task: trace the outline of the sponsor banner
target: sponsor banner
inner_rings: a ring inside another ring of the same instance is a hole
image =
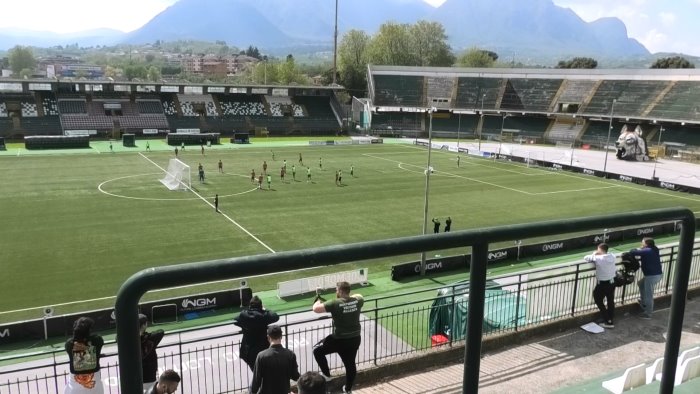
[[[338,141],[335,141],[335,145],[350,145],[354,142],[351,140],[342,140]]]
[[[459,149],[459,153],[462,153],[469,154],[469,150],[468,148],[464,148],[460,147]]]
[[[326,145],[326,141],[309,141],[309,145],[315,146],[320,145]]]
[[[371,144],[383,144],[383,139],[379,138],[374,138],[371,140]]]
[[[622,231],[624,240],[640,240],[645,237],[655,237],[661,235],[672,233],[676,231],[676,223],[662,223],[664,224],[651,225],[647,226],[628,229]]]
[[[139,305],[139,312],[145,314],[151,321],[153,317],[163,320],[157,316],[153,316],[152,313],[158,313],[159,307],[176,305],[176,309],[170,307],[179,315],[216,309],[235,308],[248,304],[252,296],[252,291],[249,287],[212,293],[200,294],[143,303]],[[49,338],[54,337],[68,337],[72,335],[72,327],[75,320],[80,317],[84,316],[92,318],[95,322],[94,331],[110,330],[116,328],[115,314],[113,309],[103,309],[68,315],[46,317],[46,332]],[[15,343],[20,341],[44,339],[44,318],[0,325],[0,345]]]
[[[142,129],[142,133],[145,134],[158,134],[158,129]]]
[[[488,261],[489,263],[507,260],[516,259],[518,258],[518,247],[508,247],[510,248],[498,249],[489,251],[488,256]]]
[[[468,256],[461,255],[463,256],[452,256],[441,258],[430,259],[426,260],[426,273],[434,273],[464,269],[467,267]],[[421,275],[420,274],[421,263],[419,261],[415,262],[404,263],[392,266],[391,276],[393,281],[399,280],[403,278]]]
[[[372,144],[371,143],[371,141],[369,140],[360,140],[358,141],[360,145]]]
[[[520,257],[531,257],[544,256],[563,252],[570,249],[569,246],[570,240],[560,240],[548,242],[522,246],[520,250]]]
[[[177,128],[176,131],[177,134],[198,134],[200,133],[200,129],[196,128]]]

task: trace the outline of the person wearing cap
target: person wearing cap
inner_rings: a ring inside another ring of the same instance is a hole
[[[290,380],[297,381],[300,376],[296,359],[296,355],[290,350],[282,346],[282,329],[277,325],[270,325],[267,330],[267,337],[270,343],[270,347],[258,354],[255,361],[253,378],[249,392],[256,394],[285,394],[290,392]]]
[[[274,312],[264,309],[261,299],[256,295],[251,298],[248,308],[241,311],[239,315],[234,320],[234,324],[242,329],[243,336],[240,345],[240,356],[246,363],[252,372],[258,353],[266,349],[270,346],[266,334],[266,330],[269,324],[275,323],[279,320],[279,316]]]
[[[158,357],[156,352],[156,348],[164,337],[164,330],[156,330],[152,332],[147,332],[148,321],[147,316],[143,314],[139,314],[139,325],[141,345],[142,366],[143,380],[143,386],[144,390],[147,390],[153,386],[157,379],[158,361]]]

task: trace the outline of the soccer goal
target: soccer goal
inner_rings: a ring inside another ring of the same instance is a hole
[[[159,180],[170,190],[186,190],[191,188],[191,171],[190,166],[177,159],[170,159],[168,167],[164,178]]]

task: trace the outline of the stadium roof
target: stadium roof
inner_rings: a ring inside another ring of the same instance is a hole
[[[472,68],[438,67],[385,66],[379,65],[368,65],[369,74],[378,75],[432,76],[439,77],[523,78],[534,79],[573,79],[596,80],[621,80],[700,81],[700,69],[560,69],[510,68]]]

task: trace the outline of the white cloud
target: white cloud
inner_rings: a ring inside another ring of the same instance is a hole
[[[668,26],[672,26],[676,21],[676,16],[674,13],[670,12],[663,12],[659,13],[659,16],[663,25]]]
[[[427,3],[435,7],[437,7],[444,3],[447,0],[423,0]]]
[[[661,32],[656,29],[651,29],[640,41],[652,52],[666,51],[670,50],[667,48],[669,39],[667,34]]]
[[[3,2],[2,9],[0,13],[0,28],[9,28],[29,30],[49,31],[59,33],[67,33],[99,28],[111,28],[124,31],[130,31],[139,28],[160,12],[178,0],[120,0],[105,7],[106,2],[91,0],[64,0],[56,1],[34,0],[15,1]]]

